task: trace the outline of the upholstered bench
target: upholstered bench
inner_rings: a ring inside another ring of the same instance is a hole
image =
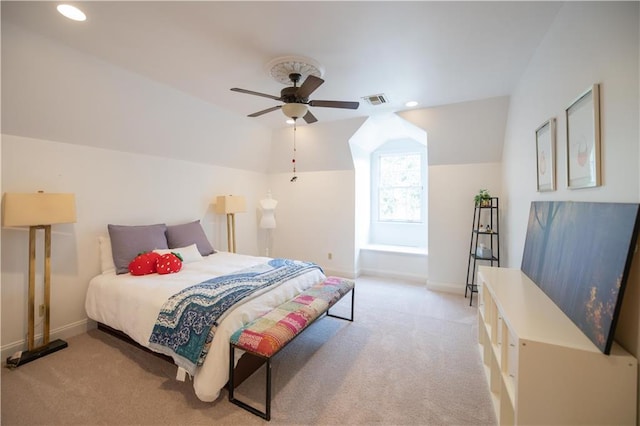
[[[300,294],[293,299],[275,308],[271,311],[249,323],[235,332],[230,339],[230,346],[229,383],[229,401],[265,419],[270,421],[271,401],[271,358],[275,355],[306,328],[324,313],[328,316],[353,321],[353,316],[355,285],[354,281],[337,277],[329,277],[323,282],[315,285]],[[235,349],[240,349],[266,360],[266,396],[265,411],[263,412],[234,397],[234,369]],[[328,312],[330,308],[349,292],[351,292],[351,314],[349,318],[333,315]]]

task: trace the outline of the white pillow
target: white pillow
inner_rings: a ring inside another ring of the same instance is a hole
[[[106,236],[98,236],[99,245],[101,262],[101,268],[102,274],[108,274],[115,273],[115,265],[113,259],[111,243],[110,238]]]
[[[200,253],[196,244],[195,243],[187,247],[168,249],[157,249],[152,251],[161,255],[169,253],[178,253],[182,258],[183,263],[188,263],[198,261],[204,257]]]

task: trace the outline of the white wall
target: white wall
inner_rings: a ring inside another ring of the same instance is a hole
[[[401,117],[425,130],[428,136],[428,157],[430,165],[465,164],[499,162],[502,157],[502,146],[509,102],[509,97],[505,96],[406,111],[397,114]]]
[[[464,294],[474,207],[473,197],[481,189],[488,189],[492,196],[501,196],[501,168],[500,164],[509,99],[505,96],[469,102],[408,111],[398,114],[403,118],[426,131],[429,167],[429,230],[428,277],[427,284],[429,288]]]
[[[290,182],[291,173],[277,173],[269,176],[269,185],[274,199],[278,200],[278,208],[276,212],[277,228],[273,230],[273,257],[293,258],[316,262],[324,268],[325,273],[350,277],[354,277],[355,267],[355,174],[353,170],[340,171],[306,172],[298,173],[297,182]],[[328,259],[330,252],[332,259]]]
[[[317,122],[312,125],[301,124],[297,126],[296,135],[296,167],[299,172],[308,172],[332,170],[353,170],[354,166],[348,142],[351,137],[365,121],[365,118],[356,118],[325,123]],[[286,173],[292,171],[292,164],[294,140],[294,130],[292,126],[273,131],[268,172],[273,173]]]
[[[300,125],[296,132],[296,165],[298,180],[292,184],[293,126],[273,132],[269,171],[269,186],[273,196],[279,203],[276,211],[277,227],[273,232],[273,249],[271,255],[275,257],[288,257],[315,262],[321,265],[327,273],[351,277],[355,275],[355,172],[348,141],[365,120],[359,118],[327,123],[318,122],[311,125]],[[330,252],[333,259],[327,258]]]
[[[520,267],[530,203],[535,200],[563,200],[613,202],[640,202],[639,61],[640,57],[639,2],[593,2],[579,3],[567,2],[563,6],[531,61],[511,99],[504,147],[502,180],[504,197],[503,210],[507,259],[506,266]],[[566,123],[564,111],[576,97],[594,83],[601,84],[602,187],[588,189],[568,190],[566,186]],[[616,332],[616,340],[636,357],[640,356],[640,256],[635,255]],[[557,191],[548,193],[536,193],[535,129],[550,117],[557,117]]]
[[[247,213],[236,214],[237,246],[240,253],[258,255],[257,222],[252,214],[267,191],[267,176],[261,173],[103,149],[8,135],[2,135],[2,192],[72,192],[76,194],[77,224],[53,225],[51,323],[52,337],[65,337],[82,331],[87,327],[84,300],[89,280],[100,272],[97,236],[101,234],[107,235],[108,223],[131,225],[158,223],[176,224],[199,219],[214,247],[226,251],[226,225],[224,216],[214,214],[212,203],[216,195],[227,194],[245,195],[247,202]],[[1,322],[3,356],[20,346],[26,334],[27,316],[28,234],[27,230],[3,228],[1,232],[2,253]],[[38,298],[43,292],[37,291]]]
[[[354,263],[357,272],[362,263],[360,257],[360,247],[368,243],[370,227],[370,220],[364,220],[369,218],[371,207],[370,193],[371,189],[371,182],[370,163],[368,153],[365,149],[357,144],[350,143],[355,169],[354,181],[355,189],[355,199],[354,216],[357,218],[355,222],[354,253]]]
[[[428,275],[428,257],[425,250],[396,250],[387,248],[367,247],[360,248],[360,260],[358,274],[362,274],[408,280],[424,284]]]
[[[482,164],[438,165],[429,167],[429,201],[430,205],[429,216],[429,275],[427,285],[430,289],[464,293],[469,255],[469,250],[474,210],[474,196],[481,188],[486,189],[494,196],[499,196],[501,187],[501,163],[486,163]]]
[[[10,24],[2,23],[2,133],[91,146],[255,171],[266,172],[270,148],[271,132],[254,120],[227,111],[189,95],[115,66]]]

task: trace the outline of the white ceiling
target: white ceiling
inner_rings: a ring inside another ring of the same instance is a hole
[[[85,12],[89,19],[81,23],[71,21],[56,13],[57,2],[2,2],[2,21],[9,21],[123,68],[190,94],[223,108],[245,115],[277,105],[278,101],[229,91],[232,86],[277,95],[284,86],[271,79],[264,68],[267,63],[278,56],[301,55],[313,58],[323,66],[325,83],[311,95],[311,99],[358,101],[364,96],[383,93],[392,101],[387,105],[374,107],[362,102],[357,111],[315,107],[312,111],[320,121],[327,121],[404,110],[406,101],[417,100],[422,108],[510,94],[562,4],[558,2],[276,2],[167,2],[163,1],[121,2],[72,2]],[[279,110],[253,119],[270,128],[284,127],[284,117]]]

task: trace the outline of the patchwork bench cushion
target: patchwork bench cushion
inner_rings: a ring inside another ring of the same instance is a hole
[[[343,296],[354,288],[354,281],[338,277],[328,277],[324,282],[314,285],[293,299],[275,308],[263,316],[258,318],[236,331],[230,338],[231,344],[240,349],[268,358],[276,353],[312,322],[325,312]]]

